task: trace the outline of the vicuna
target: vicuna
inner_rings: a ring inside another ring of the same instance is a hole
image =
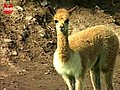
[[[114,67],[118,50],[119,48],[119,44],[117,36],[112,32],[110,27],[102,25],[100,25],[86,29],[87,30],[80,31],[71,35],[68,38],[68,30],[69,22],[69,18],[72,12],[75,8],[68,10],[64,8],[59,9],[56,11],[53,11],[53,9],[49,8],[52,13],[53,14],[54,14],[54,21],[56,25],[57,37],[57,48],[55,52],[54,53],[53,64],[56,70],[59,74],[61,74],[67,85],[69,89],[70,90],[84,90],[84,81],[85,75],[87,71],[90,71],[92,83],[94,88],[94,90],[101,90],[100,76],[101,72],[102,72],[105,78],[105,81],[107,90],[113,90],[112,80],[113,72]]]

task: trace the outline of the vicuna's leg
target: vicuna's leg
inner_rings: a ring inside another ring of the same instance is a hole
[[[115,65],[116,54],[112,53],[107,55],[110,55],[105,58],[105,62],[103,63],[106,63],[105,66],[101,66],[101,70],[103,73],[106,85],[107,89],[108,90],[113,90],[112,80],[113,74],[114,65]],[[112,54],[112,55],[111,56],[111,54]]]
[[[106,85],[107,89],[108,90],[113,90],[112,80],[113,72],[113,67],[114,67],[111,63],[111,67],[109,64],[108,68],[104,69],[102,68],[101,70],[103,73]]]
[[[76,90],[84,90],[84,80],[85,74],[83,74],[78,78],[76,78],[75,89]]]
[[[62,75],[63,78],[67,85],[69,90],[75,90],[75,78],[71,76]]]
[[[91,78],[92,83],[94,90],[101,90],[100,77],[100,72],[99,61],[99,57],[97,61],[91,70],[90,72]]]
[[[104,73],[105,79],[107,90],[113,90],[112,79],[112,72],[107,72],[109,73]]]

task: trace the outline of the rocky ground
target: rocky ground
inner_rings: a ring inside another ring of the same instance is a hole
[[[31,3],[30,3],[23,6],[15,5],[14,7],[14,11],[11,15],[7,15],[3,13],[2,9],[1,8],[0,15],[0,90],[67,90],[67,88],[65,84],[60,75],[57,74],[53,67],[52,62],[52,57],[56,47],[56,32],[53,25],[52,20],[50,15],[45,8],[41,8],[41,7],[42,6]],[[115,1],[114,5],[96,5],[92,7],[88,5],[84,5],[77,8],[72,14],[70,18],[70,23],[69,32],[70,34],[87,28],[92,26],[99,25],[106,25],[112,28],[115,33],[116,33],[119,38],[120,36],[120,3]],[[115,67],[115,71],[113,76],[113,80],[114,90],[120,90],[120,54],[118,54],[116,63]],[[89,76],[89,74],[88,73],[86,77],[85,90],[93,90],[92,87]],[[105,90],[104,82],[102,83],[103,89],[104,90]]]

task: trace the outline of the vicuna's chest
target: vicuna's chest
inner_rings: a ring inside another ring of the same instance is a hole
[[[75,52],[76,53],[70,53],[70,55],[68,56],[70,56],[68,60],[65,62],[60,62],[63,60],[60,60],[58,54],[57,49],[56,52],[54,54],[53,64],[57,72],[63,75],[68,75],[79,76],[81,72],[82,67],[81,63],[81,59],[79,53]]]

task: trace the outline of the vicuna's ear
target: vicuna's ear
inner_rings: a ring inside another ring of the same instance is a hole
[[[52,7],[48,7],[49,11],[52,16],[54,16],[56,12]]]
[[[71,16],[72,12],[78,7],[77,5],[75,6],[69,10],[68,11]]]

